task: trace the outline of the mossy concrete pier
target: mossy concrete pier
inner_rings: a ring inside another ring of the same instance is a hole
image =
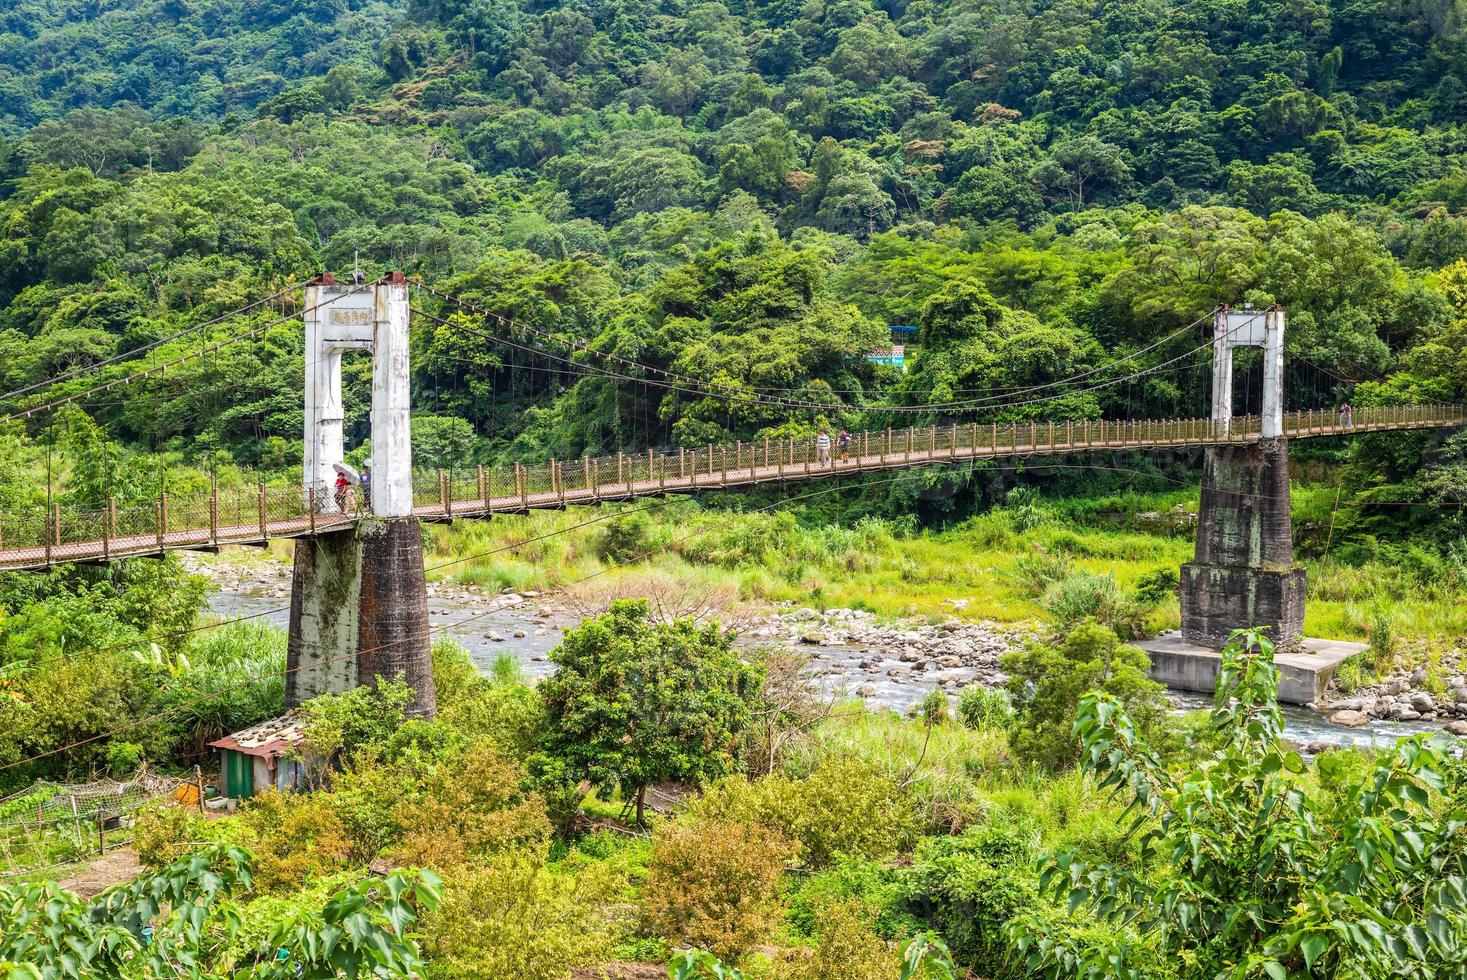
[[[1294,564],[1291,522],[1287,440],[1278,437],[1240,446],[1208,447],[1206,455],[1194,561],[1181,566],[1181,633],[1186,642],[1216,649],[1224,645],[1234,628],[1262,627],[1281,648],[1293,647],[1302,637],[1305,606],[1305,572]]]
[[[416,694],[408,712],[414,717],[432,717],[437,709],[431,666],[426,584],[423,564],[421,525],[417,518],[368,519],[346,530],[299,540],[296,546],[287,660],[286,707],[293,707],[320,694],[343,693],[377,678],[403,679]]]

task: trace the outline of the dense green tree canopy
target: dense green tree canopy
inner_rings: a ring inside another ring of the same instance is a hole
[[[602,790],[620,789],[628,803],[635,802],[637,822],[642,823],[645,787],[661,781],[713,779],[730,771],[741,732],[750,720],[750,699],[758,692],[759,672],[743,663],[730,651],[732,636],[716,625],[699,626],[686,619],[670,623],[654,621],[646,600],[614,601],[608,613],[569,632],[552,655],[558,671],[540,686],[547,716],[540,768],[562,774],[573,783],[585,778]]]
[[[6,407],[87,387],[91,366],[326,269],[408,270],[540,332],[515,335],[422,294],[413,363],[425,445],[419,463],[535,458],[808,434],[823,426],[1204,414],[1207,404],[1205,328],[1185,329],[1220,303],[1284,304],[1289,313],[1289,407],[1464,396],[1455,265],[1467,259],[1462,19],[1441,11],[1351,0],[1290,4],[980,4],[959,0],[903,5],[682,2],[544,8],[511,0],[246,4],[227,0],[16,4],[0,18],[0,394]],[[163,362],[211,339],[237,337],[209,354],[82,404],[110,438],[199,460],[279,469],[298,459],[300,344],[290,298],[259,310],[243,343],[238,322],[162,345],[148,356]],[[345,370],[348,440],[361,447],[368,431],[366,363],[349,358]],[[893,324],[918,327],[904,374],[868,362]],[[1257,410],[1256,360],[1242,357],[1236,411]],[[75,371],[77,379],[31,392],[32,384]]]

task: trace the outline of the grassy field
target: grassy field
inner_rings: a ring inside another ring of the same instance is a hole
[[[554,512],[434,527],[428,531],[430,576],[496,589],[566,589],[576,595],[698,593],[729,603],[794,602],[822,607],[850,606],[890,616],[946,617],[958,600],[962,617],[1010,622],[1043,618],[1043,576],[1111,576],[1122,593],[1192,557],[1193,539],[1186,512],[1195,510],[1196,492],[1173,492],[1048,501],[1033,498],[970,519],[943,531],[917,531],[911,521],[865,518],[846,526],[808,521],[788,510],[720,510],[687,500]],[[1451,641],[1467,633],[1467,569],[1367,558],[1352,564],[1330,557],[1304,560],[1309,580],[1308,632],[1319,637],[1365,640],[1385,622],[1396,636]],[[1295,490],[1295,511],[1302,552],[1323,550],[1315,539],[1333,534],[1332,487]],[[1144,628],[1151,632],[1178,625],[1177,600],[1169,596],[1145,613]]]

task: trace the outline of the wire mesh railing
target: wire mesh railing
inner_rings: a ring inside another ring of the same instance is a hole
[[[137,811],[157,799],[186,799],[196,806],[202,798],[203,780],[197,769],[191,777],[165,776],[142,771],[123,781],[104,779],[87,783],[69,784],[39,781],[0,800],[0,878],[22,877],[93,857],[127,842],[130,825]]]
[[[1039,421],[1009,424],[956,423],[853,432],[849,437],[769,439],[544,462],[414,472],[413,514],[430,519],[472,516],[826,476],[952,461],[1018,455],[1248,443],[1261,438],[1261,418],[1247,415],[1222,422],[1209,419]],[[346,527],[371,510],[364,487],[353,487],[340,499],[331,488],[260,484],[249,488],[213,489],[196,495],[160,495],[151,501],[76,510],[59,506],[0,516],[0,568],[28,568],[237,543],[259,543],[274,537],[293,537]],[[1324,410],[1286,413],[1282,435],[1293,438],[1465,424],[1467,413],[1461,405],[1364,407],[1348,414]]]

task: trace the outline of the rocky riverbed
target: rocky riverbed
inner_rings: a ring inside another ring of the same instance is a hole
[[[742,644],[784,644],[808,650],[824,676],[838,678],[851,693],[899,708],[915,702],[936,686],[954,692],[971,683],[1002,687],[1008,680],[999,667],[1000,656],[1034,638],[1031,630],[990,622],[966,622],[954,618],[936,624],[924,621],[884,622],[864,610],[837,608],[820,611],[807,607],[781,610],[753,621],[741,633]]]
[[[1035,638],[1037,632],[1025,626],[963,619],[889,621],[857,608],[747,607],[719,617],[736,627],[741,649],[780,644],[807,652],[822,688],[834,696],[859,696],[875,706],[907,711],[936,687],[955,694],[970,683],[996,687],[1008,682],[999,664],[1003,654]],[[511,654],[531,678],[545,677],[554,669],[547,658],[566,630],[595,612],[560,594],[495,592],[445,579],[428,584],[430,623],[462,644],[486,671],[500,655]],[[1322,712],[1287,709],[1289,736],[1314,749],[1337,744],[1388,744],[1399,736],[1443,728],[1467,733],[1467,679],[1453,675],[1450,684],[1456,696],[1449,702],[1427,701],[1414,674],[1404,674],[1320,706]],[[257,617],[287,626],[291,578],[290,565],[260,553],[221,557],[181,553],[186,565],[214,581],[211,608],[220,618]],[[1204,699],[1177,694],[1172,700],[1179,711],[1202,707]]]
[[[1031,631],[995,623],[909,621],[891,624],[859,609],[745,608],[722,618],[738,631],[737,646],[747,649],[776,643],[806,651],[822,689],[835,696],[859,696],[876,705],[905,711],[938,686],[953,694],[972,682],[1001,687],[1007,679],[998,666],[1001,654],[1025,642]],[[531,678],[547,676],[553,668],[547,657],[565,631],[595,612],[560,594],[494,592],[444,579],[428,583],[430,624],[460,642],[485,670],[502,654],[513,655]],[[287,564],[262,554],[246,555],[229,560],[185,553],[185,562],[194,571],[209,577],[217,588],[209,600],[214,613],[222,618],[257,617],[287,626],[292,571]]]
[[[1453,674],[1445,680],[1446,694],[1440,693],[1440,683],[1435,694],[1423,687],[1429,680],[1428,669],[1423,666],[1409,672],[1396,673],[1374,686],[1353,691],[1346,695],[1337,695],[1321,706],[1333,724],[1349,727],[1357,727],[1375,720],[1391,720],[1401,722],[1444,722],[1443,728],[1457,735],[1467,735],[1467,677],[1459,673]],[[1455,656],[1451,662],[1455,670],[1462,666]]]

